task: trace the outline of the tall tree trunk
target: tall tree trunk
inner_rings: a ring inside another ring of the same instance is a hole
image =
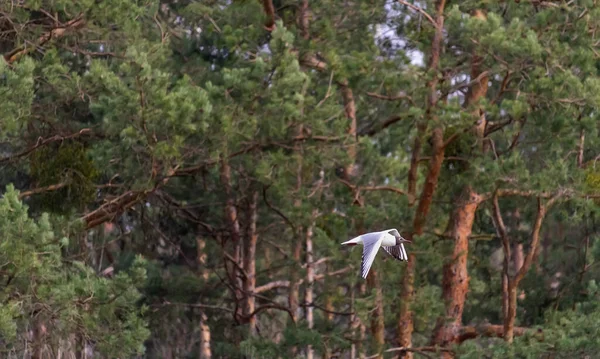
[[[309,329],[313,329],[314,324],[313,315],[313,299],[314,272],[313,261],[314,263],[313,250],[313,229],[314,223],[310,224],[306,232],[306,272],[305,303],[305,318]],[[313,359],[313,349],[311,345],[308,345],[306,349],[306,359]],[[313,211],[313,221],[317,211]]]
[[[580,169],[581,168],[583,167],[584,159],[585,135],[585,131],[582,129],[580,132],[580,139],[578,149],[577,161],[577,165]]]
[[[340,88],[344,104],[344,109],[346,117],[349,121],[347,133],[352,137],[352,139],[347,149],[348,155],[351,160],[349,165],[344,168],[344,173],[343,175],[344,179],[349,180],[352,176],[356,175],[356,168],[357,144],[357,129],[356,106],[355,100],[353,94],[353,90],[346,84],[341,84]]]
[[[209,272],[205,266],[207,256],[205,251],[204,250],[204,249],[206,245],[206,241],[200,236],[196,238],[197,260],[198,265],[200,268],[199,272],[201,277],[205,280],[208,280],[209,274]]]
[[[296,228],[295,239],[293,246],[292,253],[294,264],[291,271],[290,280],[290,285],[288,298],[288,302],[294,324],[298,323],[299,296],[300,278],[299,274],[301,259],[303,240],[305,235],[303,226],[299,228]],[[294,146],[294,151],[297,157],[296,178],[296,186],[295,191],[298,195],[303,185],[303,150],[301,142],[297,141]],[[300,137],[303,136],[304,128],[302,124],[296,126],[296,136]],[[294,200],[294,207],[301,207],[302,201],[299,197]],[[305,96],[309,81],[305,81],[302,90],[302,95]],[[292,355],[296,355],[297,351],[296,347],[291,348]],[[301,116],[305,115],[303,103],[300,112]]]
[[[400,306],[398,316],[397,340],[399,347],[409,348],[412,347],[413,315],[410,309],[410,305],[414,299],[414,286],[415,264],[415,257],[414,253],[411,253],[406,267],[402,281],[402,287],[400,299]],[[413,359],[413,353],[408,351],[400,352],[397,357],[399,359]]]
[[[469,88],[465,98],[464,108],[467,108],[486,96],[488,88],[488,77],[486,72],[482,71],[481,65],[484,59],[475,50],[472,54],[471,63],[471,71],[470,76],[471,80],[480,79],[473,84]],[[487,123],[483,109],[476,107],[472,113],[474,117],[478,118],[473,128],[473,132],[477,140],[479,150],[483,153],[487,152],[490,143],[485,141],[485,130]],[[486,15],[480,10],[478,9],[473,12],[473,17],[482,20],[486,20]]]
[[[450,234],[454,242],[454,249],[450,262],[445,264],[443,268],[443,298],[445,302],[445,316],[439,318],[433,336],[433,343],[445,347],[458,341],[462,322],[462,317],[469,281],[467,268],[468,242],[477,208],[482,200],[482,196],[475,192],[471,188],[467,188],[459,199],[457,206],[452,215],[448,233]],[[453,356],[448,352],[444,352],[443,357],[450,358]]]
[[[31,359],[43,359],[44,348],[47,334],[47,329],[45,325],[39,320],[34,322],[32,344],[32,348]]]
[[[435,125],[432,134],[432,153],[427,174],[414,217],[412,232],[407,235],[412,239],[417,235],[421,235],[425,224],[441,170],[444,158],[445,145],[443,135],[443,129],[439,123],[435,110],[438,101],[439,65],[443,41],[444,13],[446,0],[436,0],[435,28],[431,47],[428,68],[434,74],[427,84],[429,90],[427,99],[426,122],[417,123],[418,132],[414,142],[408,176],[408,199],[411,207],[415,200],[416,186],[420,154],[422,146],[422,138],[426,132],[429,121]],[[398,342],[411,347],[413,329],[412,325],[404,326],[403,321],[412,316],[410,309],[411,301],[405,303],[403,311],[398,319],[398,328],[404,328],[398,332]],[[412,265],[408,267],[405,276],[414,278],[414,272],[416,265],[416,256],[411,256]],[[412,292],[405,291],[411,287],[407,285],[402,285],[401,298],[412,298]]]
[[[323,314],[325,314],[325,318],[326,326],[331,327],[334,317],[333,312],[335,308],[334,308],[332,300],[333,292],[332,294],[330,289],[324,293],[325,297],[325,308],[327,312]],[[329,346],[325,345],[322,355],[322,359],[330,359],[331,353]],[[325,269],[326,273],[329,273],[329,266],[326,262],[326,267]],[[352,307],[351,310],[352,312]]]
[[[351,322],[351,327],[353,334],[356,339],[352,344],[351,349],[351,359],[357,359],[355,358],[364,359],[365,357],[365,349],[364,345],[366,332],[366,327],[362,322],[359,316],[355,313],[352,317]],[[366,291],[366,287],[365,283],[361,281],[352,287],[351,298],[351,311],[355,312],[356,308],[354,304],[357,296],[357,291],[359,296],[364,296]]]
[[[255,259],[256,255],[256,247],[258,235],[256,230],[257,226],[257,221],[258,215],[257,211],[258,195],[258,191],[254,191],[252,195],[248,210],[248,219],[249,223],[247,236],[244,251],[244,270],[246,276],[244,282],[244,291],[246,299],[244,314],[247,318],[249,326],[249,335],[253,337],[256,333],[257,320],[256,315],[252,315],[255,309],[255,298],[254,293],[256,285],[256,263]]]
[[[521,281],[529,270],[534,261],[539,244],[541,227],[543,220],[548,210],[554,203],[558,199],[561,194],[557,194],[549,199],[546,204],[542,204],[542,199],[538,197],[538,208],[531,236],[531,242],[529,251],[521,266],[513,278],[508,277],[508,283],[507,287],[508,295],[508,307],[505,311],[504,326],[504,338],[507,343],[512,343],[514,338],[514,323],[516,318],[517,302],[517,297],[518,287]],[[497,220],[496,221],[502,223],[501,213],[497,199],[495,197],[494,204]],[[506,241],[509,240],[505,233]]]
[[[367,278],[367,284],[370,290],[375,289],[375,307],[371,312],[371,333],[375,347],[376,357],[378,359],[383,359],[383,347],[385,343],[385,329],[383,312],[384,308],[383,294],[379,280],[379,275],[378,270],[374,267],[372,267]]]
[[[444,346],[459,342],[460,330],[462,326],[462,317],[469,281],[467,262],[469,250],[469,237],[471,233],[476,210],[483,199],[483,197],[474,191],[468,184],[462,190],[458,198],[448,226],[448,231],[455,242],[451,261],[443,266],[443,298],[445,302],[445,317],[439,318],[433,336],[433,344]],[[487,75],[481,69],[482,58],[474,51],[471,61],[471,79],[478,79],[468,90],[463,107],[467,108],[476,103],[487,95],[488,81]],[[472,130],[478,142],[480,151],[485,152],[487,148],[484,137],[486,125],[485,114],[478,106],[471,112],[477,120]],[[475,10],[473,16],[478,19],[485,20],[485,14],[479,10]],[[450,352],[444,352],[443,357],[454,357]]]
[[[229,279],[234,288],[235,301],[238,302],[242,299],[242,291],[241,293],[242,284],[240,280],[240,274],[238,269],[242,264],[240,260],[241,254],[241,239],[240,226],[238,218],[237,208],[233,197],[231,181],[231,169],[229,163],[223,157],[221,160],[220,175],[220,179],[225,191],[226,199],[225,214],[226,222],[228,225],[229,232],[233,247],[232,261],[234,261],[228,270],[229,275]],[[242,313],[241,312],[241,307],[234,315],[238,321]]]
[[[212,355],[211,350],[211,345],[210,343],[211,339],[211,335],[210,328],[207,323],[207,317],[204,313],[200,313],[200,336],[199,351],[199,355],[198,359],[211,359]]]
[[[339,84],[344,104],[345,115],[349,122],[347,133],[352,137],[352,141],[348,147],[348,154],[350,158],[350,164],[344,170],[343,177],[347,180],[356,174],[356,159],[358,151],[357,140],[357,128],[356,105],[352,90],[344,80]],[[354,358],[357,354],[359,358],[365,358],[365,348],[364,344],[366,332],[366,327],[356,314],[351,324],[356,333],[358,330],[358,342],[354,345],[354,349],[352,355]],[[366,232],[360,219],[355,226],[357,233],[362,234]],[[364,296],[367,287],[363,281],[358,284],[360,296]],[[377,275],[375,268],[372,268],[367,279],[372,281]],[[379,283],[376,279],[375,282],[371,282],[370,287],[380,291]],[[379,322],[377,310],[372,316],[372,324]],[[362,202],[357,197],[354,205],[362,206]]]

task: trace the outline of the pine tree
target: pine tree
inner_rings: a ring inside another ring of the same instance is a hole
[[[339,355],[411,358],[423,354],[451,357],[526,357],[596,353],[595,326],[597,289],[599,174],[598,165],[598,45],[595,39],[600,13],[593,2],[382,1],[150,1],[112,0],[99,2],[66,0],[0,3],[0,86],[2,138],[2,184],[13,184],[2,199],[7,288],[0,317],[1,344],[20,356],[32,343],[36,356],[45,358],[51,350],[83,351],[86,344],[103,357],[134,355],[144,349],[147,357],[329,357]],[[338,243],[361,233],[395,227],[413,241],[408,265],[379,254],[366,282],[359,278],[360,250],[341,249]],[[35,341],[23,337],[31,327]]]

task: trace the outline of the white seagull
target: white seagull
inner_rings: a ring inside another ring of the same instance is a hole
[[[391,256],[401,261],[408,261],[407,253],[404,247],[403,243],[411,243],[411,241],[403,238],[396,229],[389,229],[384,231],[367,233],[354,238],[348,241],[341,243],[342,245],[353,246],[359,244],[363,244],[364,248],[363,249],[361,268],[362,277],[366,278],[378,251],[380,247]]]

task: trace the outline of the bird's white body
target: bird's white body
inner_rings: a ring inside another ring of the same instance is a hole
[[[383,235],[381,246],[396,246],[396,239],[393,235],[388,232],[394,229],[388,230],[368,233],[354,238],[348,241],[341,243],[343,245],[351,245],[364,244],[366,239],[367,244],[370,240],[378,238]]]
[[[362,258],[361,269],[362,277],[366,278],[378,251],[380,247],[393,257],[401,261],[407,261],[408,259],[403,243],[407,242],[410,243],[410,241],[403,238],[396,229],[389,229],[383,231],[367,233],[340,244],[343,245],[352,246],[360,244],[364,245]]]

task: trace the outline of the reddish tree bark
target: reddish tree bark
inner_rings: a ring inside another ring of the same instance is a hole
[[[432,43],[428,67],[430,71],[436,73],[428,83],[429,90],[427,103],[426,118],[429,122],[433,122],[435,126],[432,135],[432,153],[424,186],[421,193],[417,209],[414,216],[412,233],[407,235],[412,239],[416,235],[422,234],[423,230],[437,184],[443,162],[445,146],[442,129],[435,113],[435,107],[438,101],[438,85],[439,81],[438,72],[443,36],[445,0],[438,0],[436,4],[435,27],[436,27]],[[420,155],[422,138],[427,128],[427,123],[419,123],[417,136],[412,150],[411,163],[408,175],[408,198],[411,206],[415,198],[418,167]],[[408,325],[398,332],[398,341],[406,346],[412,345],[412,319]],[[411,314],[410,309],[411,300],[403,304],[406,306],[398,319],[398,328],[400,329]],[[410,260],[412,263],[407,268],[405,281],[413,278],[416,264],[416,257],[412,256]],[[401,294],[403,298],[412,298],[412,292],[408,291],[411,286],[403,284]]]
[[[265,29],[269,31],[273,31],[275,28],[275,9],[272,0],[263,0],[263,5],[267,18],[265,22]]]
[[[402,282],[402,288],[400,300],[400,305],[398,317],[398,337],[397,339],[399,347],[410,348],[412,347],[413,315],[410,309],[410,305],[414,299],[415,254],[409,254],[409,258]],[[413,352],[409,351],[399,352],[397,359],[413,359]]]
[[[471,233],[476,210],[485,197],[475,192],[470,186],[466,186],[456,200],[455,208],[451,216],[447,231],[454,240],[454,248],[450,262],[445,264],[443,270],[443,298],[445,302],[445,316],[439,319],[433,334],[433,343],[443,347],[460,342],[460,332],[462,325],[462,318],[469,282],[467,263],[469,248],[468,240]],[[468,90],[463,107],[467,108],[471,105],[476,103],[488,93],[487,76],[480,68],[482,58],[474,51],[471,61],[471,79],[477,79]],[[479,118],[472,129],[480,145],[480,150],[485,152],[484,140],[486,121],[485,115],[480,108],[475,108],[472,113]],[[485,19],[483,12],[476,10],[473,16],[479,19]],[[453,357],[452,352],[444,352],[443,357]]]
[[[435,17],[436,29],[432,43],[428,69],[434,72],[434,76],[429,80],[428,85],[429,91],[427,104],[426,117],[429,121],[434,123],[434,127],[432,135],[432,154],[429,164],[428,172],[420,198],[414,222],[414,233],[418,235],[422,235],[422,229],[427,217],[433,196],[436,188],[444,157],[444,145],[443,130],[434,111],[438,101],[438,86],[439,80],[438,71],[442,45],[444,21],[444,13],[446,0],[436,0],[436,13]],[[411,158],[411,169],[409,172],[409,193],[411,189],[411,179],[414,179],[414,174],[410,175],[410,171],[416,171],[419,154],[413,151],[413,158]],[[415,139],[415,145],[420,151],[420,139]],[[426,124],[422,124],[419,132],[423,134]]]
[[[443,297],[446,307],[444,317],[439,318],[433,336],[433,343],[445,347],[453,343],[458,343],[462,321],[462,317],[469,281],[467,268],[468,242],[477,208],[483,197],[468,187],[464,192],[452,215],[448,230],[455,243],[451,261],[445,264],[443,270]],[[453,357],[448,353],[443,353],[444,357]]]

